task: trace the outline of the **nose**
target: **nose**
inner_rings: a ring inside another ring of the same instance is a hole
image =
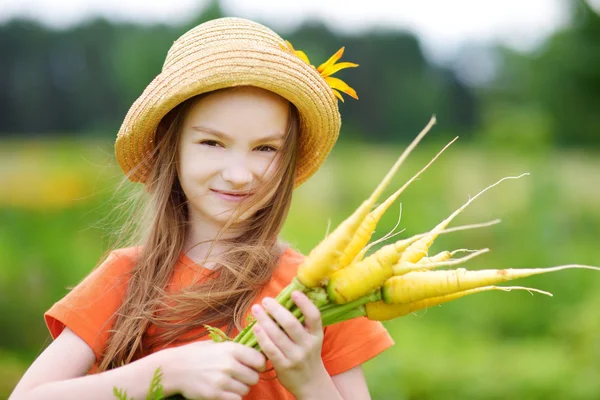
[[[249,167],[244,160],[229,160],[228,164],[222,170],[221,174],[223,179],[230,184],[232,188],[240,189],[249,186],[253,179],[253,175]]]

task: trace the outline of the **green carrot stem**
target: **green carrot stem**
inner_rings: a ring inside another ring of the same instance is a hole
[[[329,303],[321,307],[319,307],[320,312],[322,313],[326,311],[335,307],[339,307],[339,305],[334,303]]]
[[[249,337],[252,333],[252,328],[256,323],[256,321],[253,321],[247,325],[234,340],[235,343],[236,341],[241,344],[245,344]]]
[[[323,323],[323,326],[328,326],[354,318],[366,316],[366,307],[363,305],[361,305],[356,308],[329,320]]]
[[[247,337],[252,328],[255,324],[257,320],[252,320],[254,321],[249,322],[245,328],[238,334],[234,340],[234,342],[242,343],[243,344],[244,339]]]
[[[281,304],[285,306],[289,302],[291,298],[291,294],[294,290],[298,290],[304,292],[305,292],[309,289],[304,285],[295,277],[294,277],[291,283],[287,286],[279,293],[275,299]],[[287,309],[291,308],[288,305]]]
[[[258,344],[257,340],[253,332],[252,331],[252,335],[248,337],[248,339],[244,344],[252,348],[254,348],[259,345]]]
[[[294,306],[295,303],[294,302],[291,298],[291,297],[286,299],[285,303],[282,304],[284,307],[285,308],[289,310],[290,308]]]
[[[369,302],[373,302],[381,300],[381,292],[377,290],[369,294],[359,298],[351,302],[339,305],[329,308],[321,313],[323,324],[323,326],[331,325],[333,321],[339,322],[339,318],[345,314]]]
[[[250,327],[252,323],[248,323],[248,325],[242,329],[234,339],[233,342],[240,342],[240,341],[244,336],[250,328]]]

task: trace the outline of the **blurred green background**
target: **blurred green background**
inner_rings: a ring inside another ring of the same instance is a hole
[[[306,253],[324,237],[329,222],[337,224],[369,194],[408,143],[435,113],[439,121],[393,181],[398,188],[457,134],[461,138],[401,197],[403,237],[431,228],[478,191],[505,176],[531,172],[531,176],[503,183],[481,197],[456,220],[455,225],[502,219],[501,225],[442,236],[432,250],[488,247],[493,251],[468,263],[466,268],[539,267],[576,263],[600,266],[600,16],[584,1],[572,1],[568,25],[555,32],[536,51],[520,52],[499,46],[485,50],[496,60],[494,77],[480,84],[465,83],[452,69],[428,62],[415,35],[405,32],[381,32],[342,36],[317,23],[306,23],[284,37],[308,54],[313,64],[321,63],[342,46],[347,46],[343,61],[357,62],[361,66],[338,74],[357,91],[360,99],[339,103],[344,123],[338,144],[321,170],[297,191],[282,237]],[[0,397],[6,398],[25,370],[50,341],[41,314],[87,274],[115,237],[119,202],[115,190],[122,176],[112,154],[115,134],[129,106],[160,69],[169,45],[183,32],[202,21],[224,15],[218,2],[211,2],[198,17],[184,26],[137,25],[94,20],[65,30],[52,30],[30,20],[12,20],[0,26],[0,212]],[[514,282],[552,292],[553,298],[521,292],[481,294],[385,323],[397,344],[364,366],[373,399],[597,399],[600,395],[600,272],[571,270]],[[396,204],[381,222],[374,237],[382,237],[394,227],[400,210]]]

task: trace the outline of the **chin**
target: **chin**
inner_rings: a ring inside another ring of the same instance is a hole
[[[222,210],[217,210],[213,213],[212,213],[214,221],[222,225],[226,224],[234,213],[234,209],[220,209]],[[247,220],[252,214],[246,211],[242,216],[238,216],[234,222],[234,224],[243,222]]]

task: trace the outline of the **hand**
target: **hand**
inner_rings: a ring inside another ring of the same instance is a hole
[[[303,394],[310,385],[322,381],[323,377],[328,376],[321,359],[321,351],[323,339],[323,332],[320,311],[308,298],[305,294],[299,291],[292,292],[292,298],[305,317],[305,327],[301,324],[295,316],[272,298],[266,297],[262,302],[263,307],[255,304],[252,308],[252,312],[257,321],[254,330],[255,337],[263,352],[272,363],[281,384],[297,398],[302,398]],[[283,329],[279,328],[277,322]]]
[[[210,341],[201,341],[166,350],[170,352],[167,370],[173,387],[186,398],[199,399],[239,400],[249,392],[251,386],[257,383],[259,379],[259,372],[265,371],[266,363],[265,356],[256,350],[240,344],[231,342],[217,343]]]

